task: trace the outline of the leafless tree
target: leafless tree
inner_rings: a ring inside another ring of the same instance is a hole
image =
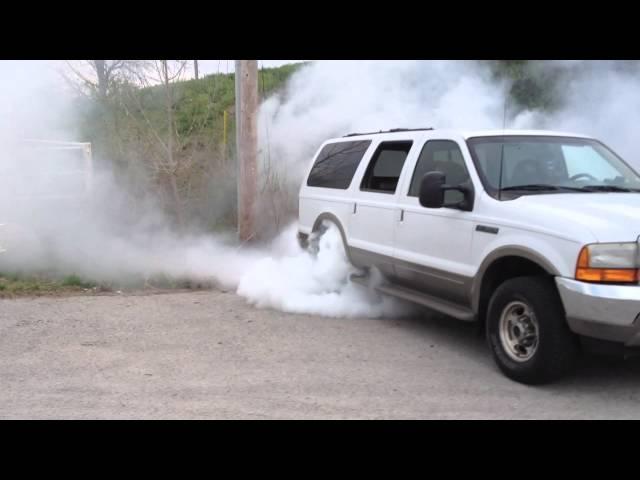
[[[103,111],[99,117],[104,124],[101,129],[108,159],[117,164],[127,183],[141,195],[149,194],[148,186],[155,186],[155,192],[175,218],[177,225],[186,227],[192,213],[207,210],[199,205],[208,204],[210,195],[220,198],[222,190],[213,193],[210,187],[213,183],[225,190],[235,174],[235,165],[231,162],[225,162],[220,139],[211,134],[210,124],[218,89],[217,81],[207,83],[206,90],[210,100],[205,111],[188,118],[180,117],[180,126],[177,117],[181,89],[177,84],[187,78],[191,60],[139,60],[133,61],[88,61],[69,63],[70,71],[68,77],[78,89],[98,101]],[[151,102],[162,100],[162,109]],[[106,92],[101,89],[100,85],[106,85]]]
[[[71,83],[77,85],[84,91],[96,96],[101,99],[105,99],[111,94],[117,80],[125,77],[133,70],[137,61],[125,60],[83,60],[85,61],[74,62],[68,61],[67,64],[69,71],[65,76]]]
[[[171,205],[178,225],[184,225],[185,221],[184,209],[186,202],[192,191],[193,182],[204,182],[203,171],[207,171],[207,162],[211,163],[211,149],[206,148],[214,139],[205,139],[206,144],[202,143],[199,133],[204,127],[204,121],[198,122],[196,118],[180,133],[176,121],[176,83],[185,78],[189,60],[156,60],[147,62],[142,67],[138,66],[136,73],[137,86],[127,89],[128,97],[122,105],[133,122],[137,123],[137,129],[146,140],[141,140],[147,145],[143,156],[152,174],[156,181],[167,186]],[[164,102],[164,118],[150,118],[148,110],[142,101],[138,86],[162,88]]]

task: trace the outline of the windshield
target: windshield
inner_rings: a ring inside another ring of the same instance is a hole
[[[474,161],[485,187],[490,194],[497,196],[500,188],[503,192],[525,193],[529,194],[554,192],[597,191],[623,192],[640,190],[640,177],[614,153],[597,140],[569,137],[535,136],[505,136],[503,137],[480,137],[470,138],[467,142]]]

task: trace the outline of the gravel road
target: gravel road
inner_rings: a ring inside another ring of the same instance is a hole
[[[482,339],[467,325],[437,315],[406,319],[338,319],[254,309],[233,293],[202,291],[144,295],[116,295],[0,300],[0,418],[129,419],[194,418],[198,419],[329,418],[440,419],[463,418],[640,418],[640,360],[616,361],[587,357],[574,377],[552,386],[528,387],[511,382],[498,372]]]

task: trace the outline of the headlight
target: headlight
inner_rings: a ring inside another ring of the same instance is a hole
[[[638,283],[639,254],[638,249],[638,243],[612,243],[594,244],[583,247],[579,255],[576,270],[576,280],[595,282],[630,283]]]

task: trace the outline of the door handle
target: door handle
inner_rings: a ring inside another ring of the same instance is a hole
[[[400,222],[403,222],[404,218],[404,211],[402,208],[400,211]]]

